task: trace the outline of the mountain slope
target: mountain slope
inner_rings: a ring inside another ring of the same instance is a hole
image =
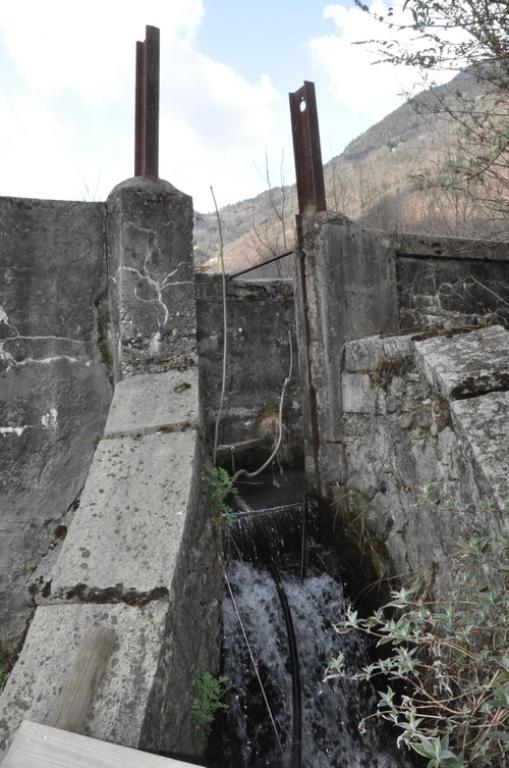
[[[342,212],[353,220],[371,227],[419,233],[455,236],[496,236],[501,224],[488,218],[485,212],[455,189],[443,189],[440,194],[426,182],[427,177],[441,173],[445,162],[454,152],[458,126],[450,117],[435,112],[439,102],[454,110],[468,100],[478,104],[486,98],[484,86],[469,73],[460,73],[449,83],[436,89],[424,91],[408,101],[351,142],[340,156],[334,158],[323,167],[328,208]],[[256,197],[227,206],[221,210],[225,244],[225,259],[228,271],[236,271],[290,249],[293,245],[295,213],[297,209],[295,185],[264,192]],[[195,214],[195,251],[198,263],[217,270],[218,240],[215,214]]]

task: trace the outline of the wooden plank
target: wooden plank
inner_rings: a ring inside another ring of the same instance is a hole
[[[105,627],[98,627],[93,629],[84,637],[77,656],[49,715],[46,719],[47,725],[65,730],[79,732],[83,730],[87,714],[97,687],[104,672],[114,647],[116,637],[113,630]]]
[[[192,768],[196,765],[136,750],[25,720],[21,724],[9,751],[2,764],[2,768]]]

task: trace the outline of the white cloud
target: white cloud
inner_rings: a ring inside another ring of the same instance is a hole
[[[385,63],[374,63],[380,58],[373,46],[357,44],[367,40],[393,39],[395,32],[358,7],[346,7],[340,4],[325,6],[323,16],[334,23],[335,29],[333,34],[311,39],[309,43],[311,53],[316,63],[327,77],[331,89],[337,101],[351,109],[368,113],[376,120],[397,107],[406,98],[401,94],[410,92],[418,79],[418,73],[412,67],[398,66]],[[382,0],[374,0],[368,5],[373,14],[386,16],[389,6],[394,8],[393,20],[398,23],[412,21],[408,11],[403,12],[401,2],[387,3]],[[410,31],[396,33],[400,42],[411,44],[415,33]],[[437,73],[436,80],[445,82],[452,76],[449,72]]]
[[[132,63],[135,39],[143,39],[145,21],[183,39],[192,40],[204,15],[203,0],[172,0],[166,3],[159,0],[146,0],[141,4],[135,0],[88,0],[84,4],[65,0],[17,0],[16,3],[3,3],[0,19],[0,27],[7,51],[14,61],[19,75],[31,90],[41,93],[53,93],[67,89],[78,92],[93,104],[114,99],[119,87],[122,94],[126,87],[126,62]]]
[[[206,10],[201,0],[131,0],[89,0],[84,4],[60,0],[20,0],[16,3],[3,3],[0,12],[0,70],[2,74],[0,140],[0,194],[45,197],[79,198],[86,184],[93,190],[99,181],[98,198],[105,197],[115,184],[132,174],[133,158],[134,66],[136,39],[143,39],[145,22],[161,28],[161,86],[160,175],[194,197],[197,208],[210,210],[210,182],[224,203],[259,191],[260,181],[252,165],[266,146],[280,152],[282,144],[273,115],[278,96],[267,76],[261,74],[257,82],[250,82],[227,66],[204,55],[198,48],[198,31]]]

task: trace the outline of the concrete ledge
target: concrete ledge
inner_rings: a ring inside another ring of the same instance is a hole
[[[165,373],[147,374],[131,376],[119,382],[116,386],[105,429],[105,438],[112,438],[135,434],[146,434],[161,429],[183,430],[198,425],[198,370],[194,368],[182,372],[174,370]]]
[[[195,430],[168,434],[158,433],[137,438],[129,437],[104,440],[98,446],[79,507],[53,572],[52,597],[97,600],[101,598],[113,602],[127,598],[135,603],[138,597],[142,602],[154,596],[154,590],[170,589],[185,525],[187,511],[193,502],[193,487],[198,469],[195,460],[197,441]]]
[[[156,680],[169,605],[167,600],[160,600],[140,608],[123,605],[58,605],[41,607],[37,609],[26,638],[21,655],[0,697],[0,755],[8,747],[22,719],[45,722],[62,687],[84,637],[91,627],[98,626],[112,628],[117,638],[113,652],[93,699],[83,732],[88,735],[127,746],[137,747],[141,741],[148,707]]]
[[[502,326],[493,326],[461,334],[441,335],[415,343],[417,361],[430,384],[444,397],[453,400],[509,388],[509,334]]]

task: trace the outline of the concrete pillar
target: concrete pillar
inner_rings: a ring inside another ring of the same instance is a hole
[[[302,250],[298,263],[296,306],[303,398],[306,470],[314,489],[323,497],[331,497],[331,484],[342,484],[340,382],[343,344],[353,339],[384,332],[398,331],[398,313],[394,247],[390,237],[384,233],[365,230],[352,224],[341,215],[325,212],[302,218]]]
[[[165,181],[137,177],[123,182],[114,188],[107,200],[106,236],[112,333],[112,345],[115,381],[136,373],[160,372],[177,368],[182,370],[196,363],[196,329],[192,250],[192,234],[193,220],[192,199]]]

